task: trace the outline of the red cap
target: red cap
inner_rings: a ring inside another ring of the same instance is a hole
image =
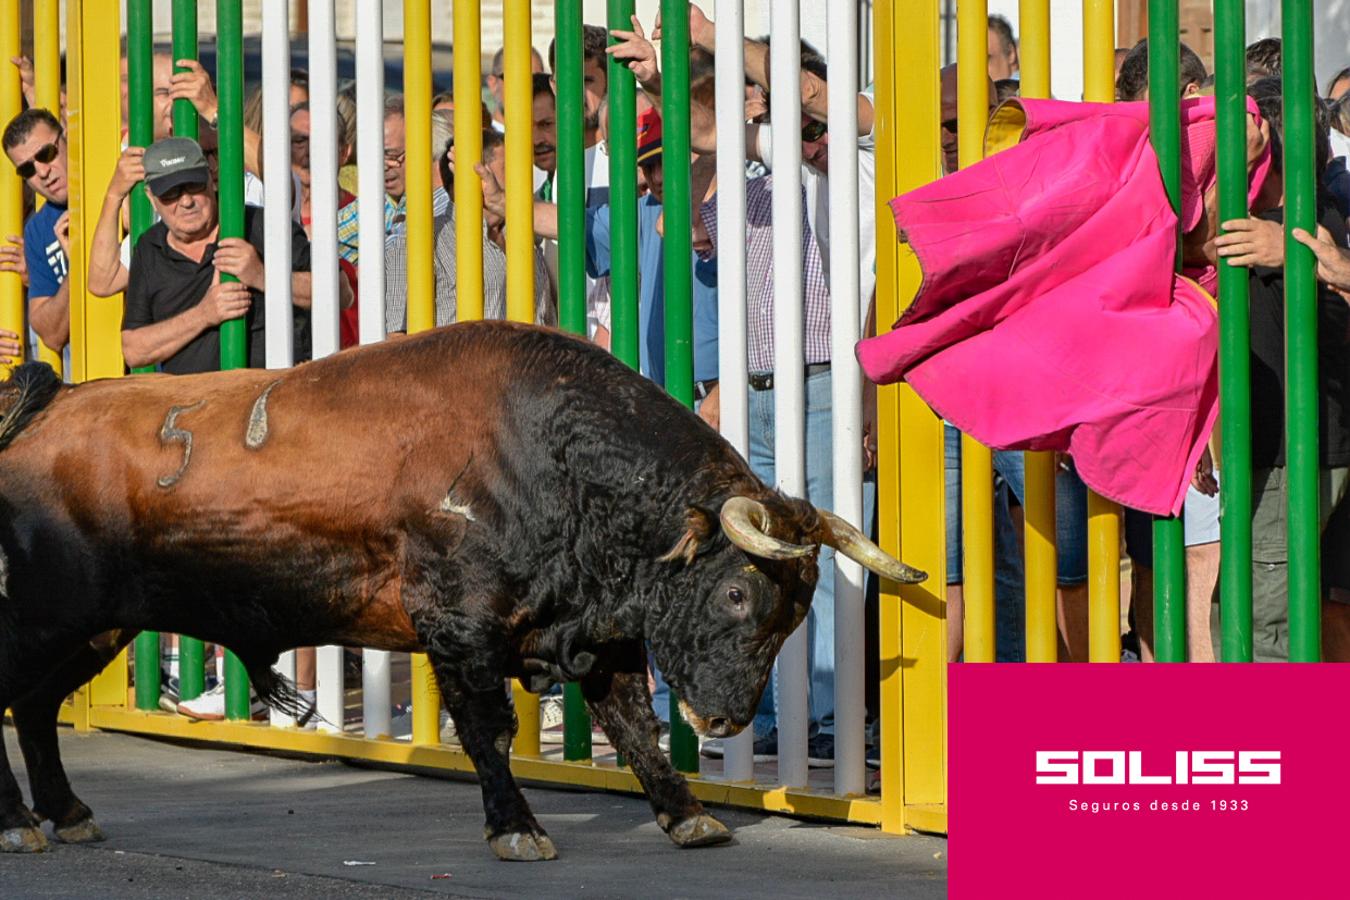
[[[662,122],[658,111],[654,108],[649,108],[641,113],[637,118],[636,123],[637,145],[637,162],[641,163],[650,159],[662,152]]]

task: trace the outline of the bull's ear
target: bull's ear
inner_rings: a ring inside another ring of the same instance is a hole
[[[699,552],[701,545],[705,544],[719,529],[719,520],[713,513],[700,507],[691,506],[686,509],[685,522],[685,530],[670,551],[660,557],[660,561],[667,562],[683,559],[686,565],[691,564]]]

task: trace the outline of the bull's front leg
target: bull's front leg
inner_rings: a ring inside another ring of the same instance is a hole
[[[459,654],[447,655],[433,650],[430,655],[447,708],[454,722],[461,745],[472,760],[480,782],[485,813],[485,837],[497,857],[506,861],[535,861],[556,859],[557,852],[550,838],[536,820],[509,769],[510,746],[517,727],[516,717],[507,700],[504,673],[490,679],[491,687],[474,688],[461,670],[447,660],[471,658]]]
[[[660,723],[653,711],[644,668],[642,672],[594,673],[582,681],[583,692],[594,717],[618,752],[622,753],[647,794],[658,823],[674,843],[682,847],[706,846],[730,841],[732,836],[728,828],[706,812],[691,790],[684,776],[675,770],[659,746]]]

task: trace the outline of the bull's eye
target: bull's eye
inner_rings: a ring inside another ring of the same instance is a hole
[[[742,590],[738,587],[733,587],[728,590],[727,595],[729,601],[734,611],[739,614],[745,614],[747,607],[746,600]]]

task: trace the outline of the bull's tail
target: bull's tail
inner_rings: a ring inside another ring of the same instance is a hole
[[[0,452],[8,447],[36,415],[42,411],[56,395],[62,386],[62,381],[46,362],[26,362],[13,370],[10,380],[0,386],[0,442]]]
[[[318,722],[326,722],[309,702],[300,697],[292,681],[269,666],[262,665],[249,668],[248,673],[253,689],[261,700],[270,708],[293,718],[302,726],[311,720]]]

